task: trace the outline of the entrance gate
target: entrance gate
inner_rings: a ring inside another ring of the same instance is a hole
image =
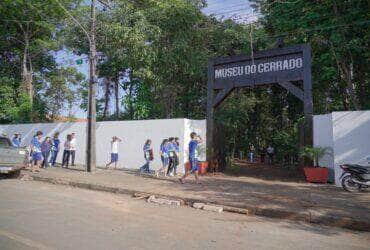
[[[234,88],[249,87],[255,87],[260,85],[277,84],[286,89],[304,103],[304,111],[305,121],[301,133],[300,145],[312,145],[312,119],[313,111],[312,90],[311,67],[311,49],[309,44],[302,44],[289,47],[278,48],[255,53],[253,56],[247,56],[241,55],[229,57],[217,58],[209,61],[208,70],[207,105],[207,161],[213,160],[215,150],[214,139],[214,111],[231,92]],[[291,82],[303,81],[303,90]]]

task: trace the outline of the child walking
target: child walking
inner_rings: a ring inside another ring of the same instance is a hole
[[[160,147],[160,154],[162,165],[162,167],[156,171],[156,176],[159,177],[159,173],[162,172],[163,172],[165,177],[167,176],[167,170],[169,162],[168,151],[168,139],[164,139],[161,144]]]
[[[176,151],[175,138],[172,137],[170,138],[169,139],[168,149],[169,153],[169,164],[167,172],[167,175],[172,176],[174,176],[174,170],[176,162]]]
[[[173,171],[174,176],[177,176],[177,167],[179,164],[179,155],[180,151],[179,148],[180,144],[179,139],[177,136],[175,139],[175,153],[174,162],[175,160],[174,165],[174,173]]]
[[[51,166],[55,166],[58,153],[60,149],[60,143],[59,136],[59,132],[56,132],[53,137],[52,144],[52,151],[50,160]]]
[[[154,160],[153,159],[153,151],[151,147],[151,141],[149,138],[145,143],[143,147],[144,156],[146,163],[140,168],[140,172],[143,173],[143,172],[150,173],[150,161]]]
[[[49,167],[49,157],[51,150],[52,142],[50,137],[46,137],[44,141],[42,142],[41,147],[41,151],[43,158],[42,167],[45,168]]]
[[[107,169],[112,163],[116,164],[114,166],[115,170],[117,168],[118,158],[118,145],[122,140],[116,136],[114,136],[112,137],[111,146],[111,159],[109,163],[105,165]]]
[[[39,172],[40,170],[40,166],[43,159],[41,151],[41,143],[43,134],[41,131],[37,131],[36,135],[33,138],[30,144],[30,146],[32,153],[32,159],[33,163],[32,172]]]
[[[198,173],[199,168],[198,167],[198,162],[197,151],[198,145],[202,143],[202,140],[200,136],[196,136],[198,135],[194,132],[193,132],[190,134],[191,140],[189,144],[189,157],[190,167],[189,171],[188,168],[182,178],[179,179],[179,180],[183,185],[185,180],[192,172],[194,174],[196,181],[197,184],[199,184]]]

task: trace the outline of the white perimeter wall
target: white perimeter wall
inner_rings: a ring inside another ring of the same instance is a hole
[[[321,165],[334,168],[336,185],[340,186],[340,182],[339,177],[341,176],[342,172],[339,165],[346,163],[369,165],[370,159],[370,111],[350,111],[346,112],[334,112],[331,114],[326,115],[314,116],[314,145],[317,146],[326,147],[332,145],[333,153],[333,158],[327,157],[322,160]]]
[[[333,133],[332,118],[332,114],[328,114],[324,115],[315,115],[313,119],[313,142],[314,146],[319,146],[325,148],[330,148],[330,153],[326,155],[319,161],[319,165],[327,167],[329,170],[329,181],[334,183],[334,155],[332,151],[333,147]]]
[[[147,139],[151,139],[154,152],[154,160],[151,165],[151,169],[158,169],[161,165],[159,154],[159,148],[160,144],[164,138],[175,137],[180,137],[180,161],[179,172],[184,172],[184,162],[186,162],[188,157],[188,151],[187,146],[189,142],[189,136],[192,131],[200,134],[206,140],[206,124],[205,120],[171,119],[165,119],[162,120],[115,121],[103,122],[97,122],[97,141],[96,145],[97,155],[97,166],[104,166],[110,158],[110,143],[112,136],[117,136],[124,140],[119,144],[119,167],[133,169],[137,169],[144,164],[144,160],[142,148]],[[78,148],[76,152],[76,164],[85,164],[86,148],[86,123],[82,122],[76,123],[46,123],[32,124],[0,125],[0,133],[6,132],[10,137],[16,132],[22,133],[22,146],[28,146],[28,145],[36,131],[41,130],[45,136],[52,136],[56,131],[60,132],[60,137],[62,144],[62,150],[66,135],[75,132],[78,144]],[[61,162],[62,154],[60,151],[56,162]],[[200,159],[205,161],[205,149]],[[203,146],[205,148],[205,142]]]

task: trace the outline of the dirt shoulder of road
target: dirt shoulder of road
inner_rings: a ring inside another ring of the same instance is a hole
[[[87,173],[82,171],[57,168],[50,168],[35,174],[25,173],[30,174],[34,180],[66,185],[95,190],[117,193],[123,193],[132,195],[136,193],[150,194],[183,200],[185,204],[190,205],[194,202],[204,202],[224,206],[225,210],[256,215],[316,223],[358,230],[370,231],[370,193],[366,192],[355,194],[345,192],[335,186],[304,183],[264,180],[250,177],[220,176],[206,176],[201,178],[203,184],[197,185],[191,177],[184,185],[179,183],[177,178],[155,178],[149,175],[140,175],[135,172],[119,170],[98,170],[94,173]]]

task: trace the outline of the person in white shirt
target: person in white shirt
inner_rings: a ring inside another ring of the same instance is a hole
[[[77,143],[74,131],[71,135],[71,139],[69,147],[71,159],[72,166],[75,166],[75,156]]]
[[[111,146],[111,159],[109,163],[105,165],[107,169],[113,162],[115,165],[115,169],[117,168],[118,158],[118,145],[122,140],[119,138],[115,136],[112,137]]]

